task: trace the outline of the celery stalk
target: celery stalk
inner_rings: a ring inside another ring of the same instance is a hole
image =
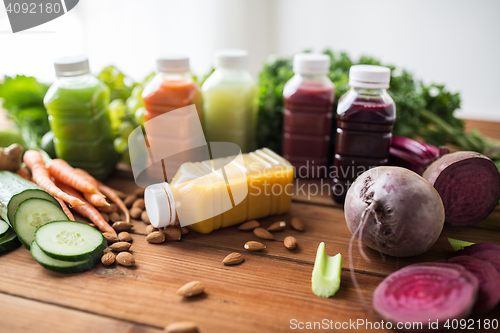
[[[330,256],[326,255],[324,242],[321,242],[318,248],[311,280],[313,293],[318,296],[327,298],[334,295],[339,289],[341,277],[342,257],[340,253],[334,256]]]

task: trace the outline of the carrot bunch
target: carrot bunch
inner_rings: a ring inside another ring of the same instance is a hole
[[[59,159],[54,159],[47,163],[40,152],[36,150],[27,150],[24,155],[23,160],[26,166],[31,170],[32,178],[31,180],[49,193],[55,197],[70,220],[75,221],[74,217],[71,212],[66,203],[76,212],[89,219],[103,232],[107,232],[112,234],[116,234],[115,230],[107,223],[97,208],[101,209],[110,206],[110,203],[106,200],[106,196],[112,201],[122,210],[128,223],[130,220],[129,212],[126,206],[114,190],[99,182],[84,170],[73,168],[66,161]]]

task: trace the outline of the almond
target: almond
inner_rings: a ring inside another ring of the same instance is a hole
[[[133,266],[135,263],[135,259],[131,253],[127,252],[119,252],[116,257],[116,262],[117,260],[118,264],[125,266]]]
[[[108,253],[112,251],[110,247],[109,246],[107,247],[103,250],[103,254],[104,254]]]
[[[152,226],[153,225],[148,225],[146,228],[146,234],[149,234],[155,231],[158,231],[159,229]]]
[[[118,237],[114,234],[109,233],[105,232],[104,234],[103,232],[104,239],[105,237],[108,243],[109,244],[110,244],[114,243],[118,241]]]
[[[132,205],[132,208],[137,208],[141,209],[141,211],[145,209],[145,200],[142,198],[137,199]]]
[[[137,200],[137,196],[133,194],[132,195],[128,195],[123,201],[125,205],[129,208],[131,207],[133,203]]]
[[[262,239],[273,240],[275,239],[273,235],[268,231],[264,229],[259,227],[259,228],[254,229],[253,231],[255,235],[256,236]]]
[[[199,330],[198,325],[192,322],[176,322],[178,323],[173,323],[165,327],[165,332],[168,333],[199,333]]]
[[[182,235],[185,235],[189,233],[189,228],[185,227],[182,227],[180,228]]]
[[[117,222],[121,220],[119,213],[115,212],[113,212],[109,214],[109,219],[113,222]]]
[[[138,219],[140,218],[142,213],[142,209],[138,208],[139,207],[135,207],[131,209],[130,210],[130,216],[134,219]],[[110,217],[111,219],[111,216]]]
[[[101,214],[104,220],[108,223],[109,223],[110,219],[109,220],[109,215],[107,213],[101,212]]]
[[[108,252],[102,256],[101,261],[103,265],[108,266],[114,263],[116,257],[114,253],[110,252]]]
[[[202,282],[198,281],[192,281],[182,286],[177,292],[177,294],[185,297],[189,297],[198,295],[204,292],[205,286]]]
[[[163,243],[165,240],[165,234],[161,231],[153,231],[153,232],[149,234],[146,236],[146,240],[150,243],[155,244]]]
[[[113,211],[113,207],[110,205],[106,206],[101,206],[96,208],[101,212],[108,213],[112,213]]]
[[[226,265],[234,265],[242,263],[244,261],[244,257],[239,253],[235,252],[228,255],[223,259],[223,263]]]
[[[149,224],[150,224],[150,222],[147,211],[145,209],[141,214],[141,219],[144,223]]]
[[[305,229],[305,227],[302,221],[299,219],[295,217],[291,219],[291,223],[290,223],[292,228],[298,231],[304,231]]]
[[[119,240],[123,242],[132,242],[133,240],[132,236],[127,232],[125,231],[118,234],[118,240]]]
[[[113,251],[118,252],[122,252],[129,251],[131,244],[127,242],[120,241],[110,245],[110,247]]]
[[[182,234],[180,230],[173,226],[167,226],[163,231],[165,235],[167,240],[172,241],[177,241],[181,239]]]
[[[238,228],[238,229],[244,231],[251,231],[260,226],[260,224],[258,221],[254,220],[243,223]]]
[[[114,189],[113,190],[118,196],[121,200],[125,199],[127,195],[124,192]]]
[[[286,222],[282,221],[279,221],[272,224],[272,225],[267,228],[267,230],[272,232],[277,231],[281,231],[285,229],[286,227]]]
[[[259,242],[255,241],[249,241],[245,243],[244,248],[249,251],[260,251],[266,249],[266,246],[263,244]]]
[[[297,242],[295,238],[291,236],[287,236],[284,240],[284,246],[290,250],[294,250],[297,246]]]
[[[112,228],[117,232],[126,231],[130,230],[133,226],[132,223],[123,221],[119,221],[114,223],[113,222]]]
[[[139,188],[134,191],[134,195],[135,195],[140,198],[143,198],[144,197],[145,189],[143,188]]]

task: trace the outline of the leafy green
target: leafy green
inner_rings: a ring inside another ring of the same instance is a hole
[[[101,71],[97,76],[97,78],[107,85],[110,90],[110,100],[121,99],[125,100],[130,97],[133,89],[138,84],[134,82],[122,72],[114,66],[110,65],[105,67]]]

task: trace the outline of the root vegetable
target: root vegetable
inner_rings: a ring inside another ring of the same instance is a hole
[[[398,167],[376,167],[365,172],[358,177],[347,192],[344,211],[348,227],[353,234],[352,242],[356,236],[363,244],[384,254],[399,257],[414,256],[425,252],[433,245],[438,238],[442,230],[444,222],[444,207],[436,190],[424,179],[412,171]],[[361,243],[358,243],[362,254]]]
[[[15,143],[5,148],[0,148],[0,170],[4,170],[8,171],[15,172],[20,169],[21,163],[21,158],[23,154],[23,149],[21,145]]]
[[[446,223],[455,226],[463,226],[475,224],[485,219],[493,210],[498,203],[500,196],[500,174],[494,163],[487,157],[481,154],[474,152],[458,152],[445,155],[431,164],[428,169],[424,172],[423,177],[436,188],[443,202],[445,209]]]

